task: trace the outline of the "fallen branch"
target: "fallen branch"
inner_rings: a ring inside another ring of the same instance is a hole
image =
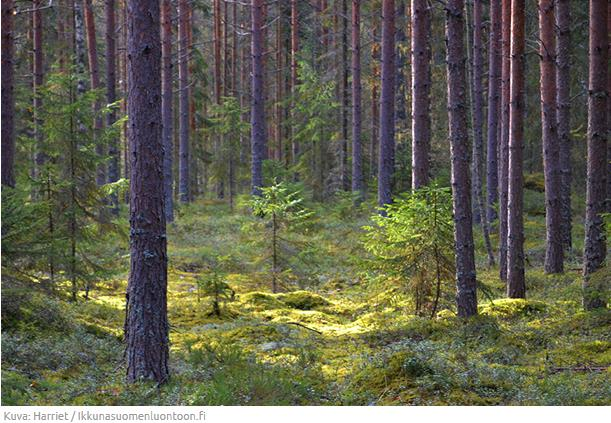
[[[286,322],[286,324],[290,324],[302,327],[308,330],[312,331],[321,335],[323,333],[315,329],[309,327],[297,322]]]
[[[594,367],[586,366],[579,366],[577,367],[557,367],[551,368],[551,372],[553,373],[557,373],[565,371],[584,372],[603,372],[607,371],[608,367],[609,366],[592,366]]]

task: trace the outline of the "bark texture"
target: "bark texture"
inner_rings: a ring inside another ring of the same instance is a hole
[[[546,251],[544,267],[546,274],[561,273],[563,270],[563,249],[561,233],[561,219],[559,143],[557,131],[556,108],[555,37],[554,30],[555,20],[554,16],[555,12],[554,8],[555,0],[539,0],[540,71],[541,109],[543,154],[544,164],[545,187],[546,225]]]
[[[189,103],[189,71],[188,67],[189,53],[189,37],[188,33],[189,21],[189,5],[187,0],[180,0],[178,13],[179,15],[179,40],[178,63],[179,67],[178,71],[179,75],[179,179],[179,198],[182,203],[187,203],[191,201],[190,190],[190,129],[189,114],[190,110]]]
[[[264,75],[263,54],[263,14],[264,0],[252,0],[251,11],[251,51],[252,73],[251,128],[251,151],[252,155],[251,174],[251,187],[253,195],[260,195],[260,189],[263,185],[263,173],[262,164],[266,154],[266,134],[265,111]]]
[[[115,0],[105,0],[106,32],[105,36],[106,46],[106,96],[107,104],[112,104],[117,101],[116,90],[116,36],[115,13]],[[108,182],[111,183],[118,181],[120,177],[120,160],[118,140],[114,135],[108,141],[108,153],[109,157],[108,170]],[[116,122],[116,113],[114,108],[106,115],[106,124],[109,128]],[[112,194],[111,199],[112,210],[117,214],[118,202],[118,198],[116,194]]]
[[[523,226],[523,160],[524,138],[524,113],[525,97],[524,93],[525,13],[525,0],[512,0],[511,9],[511,53],[509,131],[508,213],[507,278],[507,295],[511,298],[525,298],[524,252],[523,245],[524,241]]]
[[[412,43],[411,47],[412,59],[412,188],[416,189],[429,183],[429,162],[431,129],[430,106],[430,97],[431,79],[430,72],[431,50],[430,44],[431,28],[431,14],[428,0],[412,0],[411,9]]]
[[[162,139],[164,151],[164,159],[163,163],[164,177],[164,203],[166,222],[171,222],[174,220],[173,209],[173,157],[174,153],[173,126],[173,75],[172,52],[172,8],[170,0],[162,0],[161,5],[161,33],[162,53],[161,88],[162,96],[161,100],[162,126]]]
[[[466,70],[466,59],[464,31],[465,26],[464,9],[464,0],[449,0],[446,5],[446,33],[447,55],[447,83],[449,122],[449,134],[451,146],[453,209],[455,228],[455,254],[456,266],[457,302],[458,316],[467,317],[477,314],[476,273],[474,255],[469,158],[470,154],[467,119],[467,106],[466,101],[468,97]]]
[[[129,87],[128,104],[131,170],[130,181],[130,270],[127,294],[125,333],[128,383],[147,378],[162,384],[169,379],[168,358],[169,352],[167,310],[167,264],[163,177],[163,148],[161,136],[161,53],[159,0],[128,0],[128,63]]]
[[[1,79],[1,116],[2,122],[1,131],[2,163],[1,181],[2,185],[13,187],[15,186],[14,155],[15,157],[15,120],[14,75],[14,66],[15,62],[14,53],[14,23],[13,15],[14,5],[12,0],[2,0],[1,40],[2,44],[1,55],[2,72]]]
[[[362,105],[361,92],[362,94],[361,79],[361,54],[360,31],[360,0],[352,0],[352,31],[351,35],[352,45],[352,143],[352,191],[358,194],[360,200],[362,200],[365,192],[363,183],[362,160],[362,142],[361,137],[362,127],[361,123],[362,117],[361,109]]]
[[[392,178],[394,165],[393,161],[395,144],[394,135],[394,121],[395,79],[396,75],[395,68],[396,51],[395,46],[395,0],[383,0],[382,7],[382,57],[380,111],[380,125],[378,175],[378,205],[383,206],[392,202]]]
[[[608,4],[607,0],[590,0],[589,21],[589,78],[588,101],[587,178],[586,209],[583,281],[584,296],[583,303],[585,309],[601,308],[606,306],[606,301],[602,292],[605,287],[591,283],[591,275],[604,266],[606,255],[606,240],[604,224],[601,214],[605,212],[607,167],[607,103],[609,94],[607,85],[608,67],[608,33],[607,22]]]
[[[556,0],[556,79],[557,133],[559,146],[560,188],[561,240],[565,249],[569,251],[572,247],[572,226],[571,193],[572,174],[571,157],[572,141],[570,135],[570,41],[571,37],[570,20],[570,0]]]
[[[500,151],[499,176],[499,249],[499,274],[501,279],[507,281],[507,245],[508,221],[509,149],[509,114],[510,92],[510,45],[511,23],[511,0],[502,0],[502,46],[501,107]]]
[[[501,1],[492,1],[490,4],[490,18],[489,49],[488,53],[489,61],[488,94],[487,137],[486,177],[487,193],[487,217],[490,224],[496,220],[497,216],[496,210],[498,198],[498,155],[500,119],[501,73],[501,62],[502,58],[501,41],[502,32],[501,27]]]

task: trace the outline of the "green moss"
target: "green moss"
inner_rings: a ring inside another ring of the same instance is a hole
[[[500,318],[511,318],[537,315],[547,311],[548,307],[544,302],[540,301],[520,299],[500,299],[485,305],[481,306],[480,314]]]
[[[285,294],[280,294],[277,298],[289,307],[301,310],[312,310],[321,307],[329,305],[328,301],[319,295],[306,291],[296,291]]]
[[[524,180],[523,184],[524,188],[530,190],[543,193],[545,190],[545,179],[543,173],[533,173],[524,175]]]
[[[279,300],[272,294],[265,293],[259,292],[251,292],[244,294],[240,295],[240,301],[244,304],[251,306],[259,310],[270,310],[274,309],[285,308],[286,306],[283,302]]]

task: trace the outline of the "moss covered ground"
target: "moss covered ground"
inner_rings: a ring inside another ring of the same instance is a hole
[[[361,226],[368,223],[367,214],[349,210],[317,211],[317,218],[306,230],[292,236],[293,243],[284,252],[282,293],[271,294],[266,245],[257,221],[244,210],[231,214],[225,204],[200,202],[182,209],[176,223],[169,227],[169,309],[172,379],[162,386],[144,383],[129,385],[124,383],[122,334],[128,255],[118,255],[116,277],[98,283],[89,301],[69,302],[60,295],[52,296],[21,287],[2,287],[2,404],[7,405],[27,404],[46,405],[411,405],[611,405],[611,310],[584,312],[581,307],[579,254],[570,255],[565,275],[547,276],[542,271],[544,220],[534,213],[526,221],[527,300],[505,300],[497,269],[485,269],[482,242],[478,239],[478,277],[486,293],[480,292],[479,316],[464,322],[452,312],[452,291],[448,286],[443,308],[433,319],[414,315],[409,297],[397,286],[374,271],[361,245]],[[197,278],[208,272],[209,258],[222,254],[226,281],[236,293],[233,299],[222,303],[220,317],[213,315],[210,299],[197,296]],[[580,250],[582,228],[575,227],[576,250]]]

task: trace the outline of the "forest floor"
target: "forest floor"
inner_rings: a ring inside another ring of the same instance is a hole
[[[579,257],[570,257],[565,275],[545,276],[540,266],[544,251],[544,218],[533,212],[526,220],[527,300],[504,300],[504,289],[495,269],[486,270],[482,240],[478,239],[478,278],[486,288],[486,296],[480,292],[479,316],[465,323],[454,315],[452,283],[445,287],[441,311],[433,318],[415,316],[408,296],[396,285],[376,275],[361,244],[362,226],[368,224],[367,216],[348,205],[316,209],[318,218],[306,232],[292,235],[281,251],[283,292],[271,294],[267,239],[260,222],[244,209],[232,214],[226,204],[202,201],[182,208],[176,222],[168,227],[170,267],[168,293],[171,348],[171,381],[160,387],[146,383],[127,385],[124,381],[122,333],[128,260],[125,237],[117,237],[116,245],[103,246],[117,255],[117,273],[96,285],[89,300],[71,303],[61,295],[52,296],[17,287],[2,287],[2,404],[7,405],[356,405],[611,405],[611,309],[585,313],[581,307]],[[221,304],[221,317],[213,315],[210,297],[198,295],[198,278],[207,274],[211,256],[218,262],[220,255],[227,282],[236,294]],[[576,226],[575,243],[581,244],[582,228]]]

